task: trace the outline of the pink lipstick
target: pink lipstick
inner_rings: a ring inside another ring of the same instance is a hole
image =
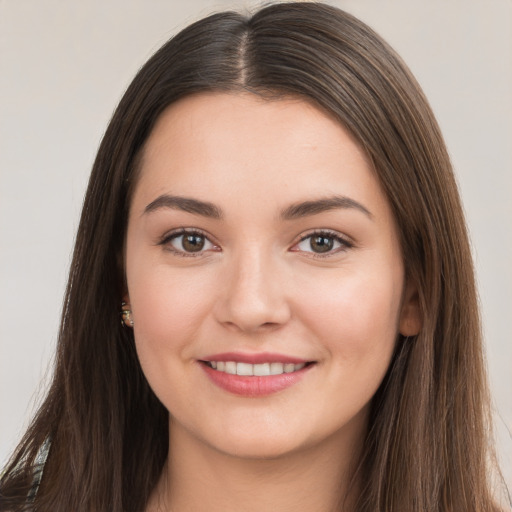
[[[259,397],[272,394],[285,389],[299,382],[315,363],[313,362],[280,354],[264,353],[251,354],[247,353],[223,353],[209,356],[199,361],[203,369],[212,382],[224,390],[237,395],[252,397]]]

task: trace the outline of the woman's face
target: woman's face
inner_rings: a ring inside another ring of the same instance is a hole
[[[126,243],[127,302],[131,304],[136,345],[142,368],[154,392],[172,415],[171,428],[197,443],[225,453],[246,457],[273,457],[312,447],[355,442],[364,431],[369,403],[387,371],[398,334],[416,334],[419,322],[414,290],[404,284],[404,270],[396,227],[389,206],[365,154],[340,125],[307,102],[297,99],[265,101],[255,95],[214,93],[185,98],[168,108],[158,121],[146,145],[130,211]]]

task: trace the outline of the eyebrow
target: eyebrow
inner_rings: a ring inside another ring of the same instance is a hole
[[[284,209],[280,214],[280,218],[284,220],[291,220],[314,215],[327,211],[335,209],[355,209],[360,211],[373,220],[373,215],[368,209],[358,202],[346,196],[332,196],[324,198],[295,203]],[[160,196],[146,206],[144,210],[144,214],[152,212],[162,208],[176,209],[210,218],[219,219],[223,219],[223,214],[221,209],[212,203],[187,197],[164,194]]]
[[[296,203],[291,205],[281,212],[281,218],[284,220],[292,220],[303,217],[315,215],[323,212],[335,209],[355,209],[360,211],[373,220],[373,214],[364,206],[358,202],[346,196],[336,196],[338,195],[330,197]]]
[[[160,196],[146,206],[144,210],[144,214],[152,212],[162,208],[166,208],[180,210],[190,213],[216,219],[222,219],[222,213],[220,209],[212,203],[186,197],[170,195],[165,194]]]

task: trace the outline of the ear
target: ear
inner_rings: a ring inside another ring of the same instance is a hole
[[[420,332],[422,325],[422,317],[419,302],[419,297],[417,287],[411,283],[407,283],[405,287],[402,304],[399,321],[399,332],[404,336],[415,336]]]

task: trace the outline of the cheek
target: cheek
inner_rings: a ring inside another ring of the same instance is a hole
[[[154,392],[169,411],[180,410],[180,397],[188,397],[187,385],[194,370],[193,345],[190,340],[201,338],[200,330],[204,328],[204,319],[209,309],[205,280],[190,276],[185,277],[165,266],[137,266],[137,271],[127,277],[134,321],[134,334],[137,353],[144,374]],[[198,289],[202,289],[202,293],[198,293]]]
[[[389,367],[397,339],[398,329],[398,311],[400,307],[401,295],[400,278],[397,283],[391,278],[375,280],[368,276],[340,280],[343,286],[336,286],[336,292],[324,293],[318,288],[303,304],[302,313],[310,331],[315,333],[316,342],[325,357],[326,364],[325,381],[323,385],[332,393],[323,393],[323,387],[319,389],[317,396],[325,397],[324,409],[328,410],[333,426],[342,421],[347,421],[368,405],[381,383]]]
[[[332,279],[324,283],[317,283],[310,293],[304,296],[301,305],[302,317],[306,319],[312,331],[316,333],[319,341],[333,355],[341,355],[344,359],[354,361],[364,357],[377,358],[391,353],[398,333],[398,322],[401,297],[401,283],[400,274],[395,276],[388,273],[375,276],[367,272],[355,273]]]
[[[133,314],[135,339],[141,363],[149,363],[149,358],[156,358],[156,364],[164,364],[163,355],[169,353],[178,354],[186,359],[188,346],[186,341],[197,337],[198,331],[204,327],[202,319],[208,315],[211,302],[211,291],[214,287],[202,272],[188,270],[179,272],[165,265],[146,265],[133,266],[135,271],[127,274],[129,291]]]

